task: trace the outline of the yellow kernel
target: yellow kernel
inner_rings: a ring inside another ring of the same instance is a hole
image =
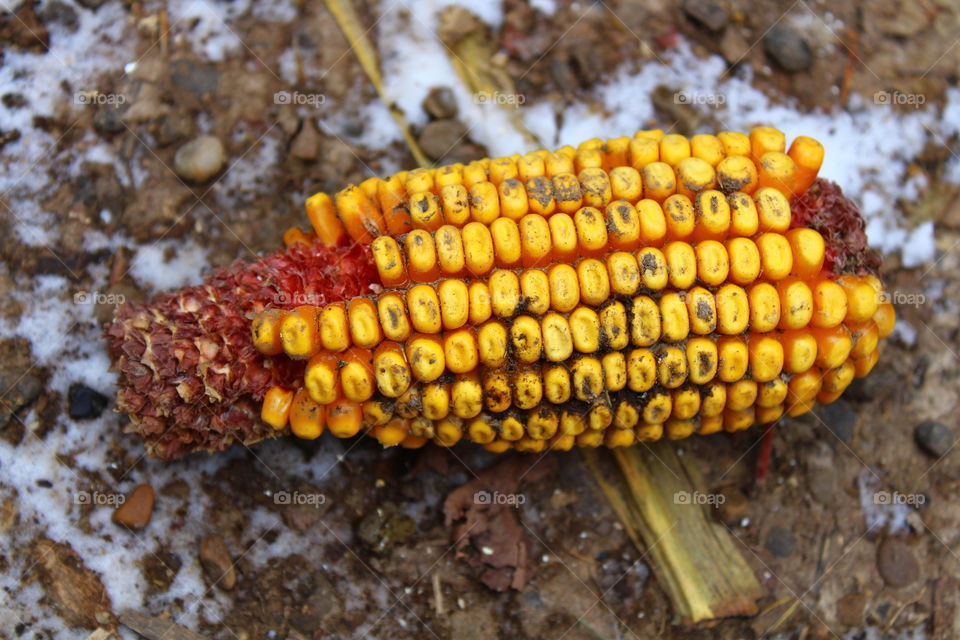
[[[725,155],[724,147],[717,137],[709,134],[697,134],[690,139],[691,149],[691,153],[693,157],[701,159],[708,163],[711,167],[715,167],[723,159]]]
[[[438,333],[442,326],[442,318],[438,296],[433,287],[429,285],[417,285],[407,290],[407,305],[412,325],[415,331],[423,333]]]
[[[284,429],[287,425],[293,404],[294,392],[278,386],[272,386],[265,394],[262,406],[261,415],[262,420],[277,430]]]
[[[672,397],[669,392],[661,390],[653,390],[648,397],[647,402],[643,409],[642,414],[643,421],[648,424],[662,425],[670,416],[672,412]]]
[[[716,185],[716,176],[713,166],[704,160],[694,157],[688,157],[681,160],[676,166],[677,192],[693,200],[700,191],[711,189]]]
[[[601,360],[604,374],[604,386],[608,392],[613,392],[618,391],[624,388],[627,380],[626,361],[624,354],[619,351],[604,354]]]
[[[577,174],[586,169],[602,169],[603,165],[603,153],[597,148],[581,148],[577,150],[574,159],[575,169]]]
[[[395,341],[404,341],[409,336],[411,329],[402,297],[398,294],[388,293],[380,296],[378,303],[378,316],[383,332],[387,339]]]
[[[796,181],[797,168],[792,158],[783,152],[777,151],[771,151],[763,154],[758,163],[759,172],[758,183],[760,189],[768,187],[777,189],[788,198],[793,196],[793,186]]]
[[[728,385],[727,394],[727,409],[733,411],[738,411],[749,408],[755,403],[758,391],[756,382],[749,379],[743,379]]]
[[[442,446],[453,446],[463,437],[462,423],[459,418],[452,416],[448,416],[447,418],[440,420],[435,429],[436,434],[435,441]]]
[[[755,197],[759,219],[759,228],[761,232],[768,231],[785,232],[790,228],[791,220],[791,209],[786,196],[778,190],[770,187],[765,187],[757,190]]]
[[[695,251],[691,245],[685,242],[675,241],[664,246],[663,253],[667,266],[670,286],[681,290],[690,288],[695,282],[697,275],[697,264]]]
[[[651,163],[659,161],[659,146],[657,142],[648,138],[635,138],[630,140],[628,151],[628,159],[631,167],[639,171]]]
[[[443,344],[444,355],[447,369],[454,373],[466,373],[476,369],[478,362],[478,350],[477,343],[472,330],[464,328],[449,332],[444,335]]]
[[[632,250],[637,248],[640,243],[641,225],[639,216],[634,206],[625,200],[615,200],[606,206],[605,215],[606,223],[609,234],[608,240],[610,248],[624,250]]]
[[[489,283],[493,314],[503,318],[511,317],[519,310],[520,300],[520,285],[518,276],[512,271],[498,269],[490,276]]]
[[[507,355],[508,339],[508,333],[506,328],[500,321],[489,321],[479,327],[477,337],[480,360],[487,367],[499,367],[505,364]]]
[[[581,261],[576,268],[579,280],[581,301],[596,307],[606,301],[610,296],[610,282],[605,265],[597,259],[589,258]]]
[[[427,169],[419,168],[406,173],[406,178],[404,182],[405,189],[408,194],[412,194],[420,192],[430,192],[436,186],[431,172]]]
[[[688,364],[689,378],[691,383],[701,385],[710,382],[716,375],[718,367],[718,351],[717,346],[711,339],[704,337],[696,337],[688,340],[686,344],[686,356]]]
[[[729,273],[729,257],[726,249],[723,244],[715,240],[706,240],[696,243],[695,249],[698,279],[703,283],[709,286],[718,286],[726,281]]]
[[[284,352],[292,358],[297,359],[308,358],[317,352],[321,346],[320,328],[318,324],[318,309],[312,306],[304,305],[281,314],[279,330],[280,339]]]
[[[700,395],[697,389],[692,387],[684,387],[676,389],[672,393],[672,418],[677,420],[686,421],[696,416],[700,408]]]
[[[556,404],[560,404],[566,402],[571,397],[571,386],[569,373],[564,365],[560,364],[549,365],[545,364],[543,368],[543,393],[547,401]]]
[[[687,377],[687,362],[685,353],[682,348],[674,346],[663,346],[657,354],[658,364],[658,379],[661,385],[668,389],[673,389],[678,387],[686,381]]]
[[[439,204],[439,198],[431,192],[417,192],[411,194],[409,199],[410,205],[410,213],[414,228],[430,231],[434,231],[442,225],[443,221]]]
[[[494,252],[492,239],[488,227],[484,224],[474,221],[465,225],[461,232],[465,255],[466,269],[475,276],[483,276],[492,269],[494,262]]]
[[[437,288],[438,298],[440,303],[441,317],[444,329],[449,330],[457,329],[465,325],[469,319],[469,293],[467,285],[462,280],[449,279],[441,281]]]
[[[537,315],[541,315],[547,311],[550,307],[549,285],[547,276],[544,271],[537,269],[527,269],[520,274],[520,288],[524,304],[524,309],[529,312]]]
[[[694,232],[696,221],[696,213],[691,199],[684,195],[676,194],[668,197],[663,204],[663,211],[665,216],[668,238],[674,240],[684,240],[690,238]]]
[[[660,157],[662,161],[673,167],[677,166],[681,160],[690,156],[691,150],[689,140],[684,136],[677,134],[666,134],[660,142]]]
[[[611,187],[611,193],[613,200],[622,200],[628,202],[635,202],[642,198],[642,179],[638,170],[630,166],[617,166],[610,169],[609,176]]]
[[[451,410],[458,418],[467,419],[477,416],[482,409],[483,401],[483,391],[477,373],[459,374],[451,385]]]
[[[444,186],[440,190],[440,201],[443,217],[445,222],[460,228],[468,221],[470,216],[469,199],[469,193],[466,186],[462,184],[453,184]]]
[[[611,349],[618,350],[626,347],[629,343],[628,321],[626,309],[620,301],[613,301],[601,308],[599,315],[601,326],[601,335],[606,347]]]
[[[578,256],[577,236],[576,227],[571,217],[564,213],[557,213],[549,218],[548,223],[553,260],[557,262],[573,262]]]
[[[423,417],[432,420],[442,420],[448,416],[450,399],[449,392],[449,384],[441,382],[434,382],[423,385],[421,393],[422,413]]]
[[[443,225],[435,232],[435,243],[441,271],[447,274],[458,274],[463,270],[465,263],[464,251],[461,236],[459,229],[451,225]]]
[[[661,313],[660,308],[654,300],[647,296],[637,296],[632,299],[630,334],[631,343],[635,346],[650,346],[654,344],[660,339],[661,331]]]
[[[745,376],[749,365],[749,351],[746,341],[740,336],[723,336],[717,340],[718,356],[718,362],[717,377],[723,382],[729,383],[737,381]]]
[[[783,152],[786,146],[784,133],[772,127],[760,126],[750,130],[749,136],[751,147],[750,152],[754,160],[757,161],[766,153],[772,151]]]
[[[605,431],[613,422],[614,417],[610,407],[605,404],[602,401],[594,403],[588,414],[587,420],[590,428],[597,431]]]
[[[620,430],[632,429],[637,425],[640,419],[640,414],[636,407],[626,401],[622,401],[618,405],[615,412],[613,426]]]
[[[553,177],[563,174],[572,174],[575,168],[573,158],[563,153],[555,152],[548,155],[545,161],[545,165],[546,175]]]
[[[664,342],[675,342],[685,339],[690,332],[688,313],[684,301],[678,293],[670,292],[662,295],[660,299],[661,327],[661,337]]]
[[[609,254],[606,263],[612,292],[619,295],[633,295],[640,286],[640,271],[636,260],[632,254],[620,251]]]
[[[289,418],[290,425],[292,433],[298,437],[304,439],[313,440],[320,436],[325,426],[325,411],[322,406],[312,400],[306,388],[301,388],[294,396]]]
[[[511,178],[504,181],[500,184],[498,189],[499,195],[499,206],[500,214],[505,217],[514,221],[518,220],[528,213],[529,207],[529,203],[526,190],[522,182],[519,180]]]
[[[549,261],[551,249],[551,235],[550,228],[546,220],[542,215],[534,214],[528,214],[521,219],[519,225],[523,266],[528,267],[546,265]]]
[[[784,355],[782,344],[777,340],[769,336],[760,334],[751,334],[748,342],[749,356],[749,371],[754,381],[765,382],[779,375],[783,369]]]
[[[487,419],[483,417],[479,417],[469,422],[467,429],[467,434],[471,441],[480,444],[485,444],[492,443],[496,436],[496,433]]]
[[[810,322],[812,326],[824,328],[834,327],[843,321],[847,313],[847,299],[846,294],[841,286],[834,281],[824,278],[814,281],[812,289],[814,311]]]
[[[556,312],[549,312],[542,318],[541,325],[544,357],[549,361],[556,362],[561,362],[569,358],[573,351],[573,341],[570,327],[566,318]]]
[[[374,355],[374,373],[380,393],[391,398],[398,398],[408,389],[412,380],[412,375],[402,350],[397,344],[382,343]],[[320,402],[320,400],[311,394],[315,401]]]
[[[725,284],[716,291],[717,321],[717,332],[726,335],[733,335],[744,332],[750,324],[750,309],[748,295],[741,287],[733,284]]]
[[[636,258],[643,286],[648,289],[656,291],[663,289],[667,286],[669,273],[668,266],[664,254],[658,249],[651,247],[647,247],[637,251]]]
[[[847,301],[847,313],[845,317],[846,322],[858,323],[867,321],[872,318],[879,308],[880,296],[868,282],[854,276],[842,276],[835,281],[845,290]]]
[[[351,339],[354,345],[364,348],[371,348],[377,345],[383,337],[378,317],[376,306],[370,299],[359,297],[350,301],[348,307],[348,315]]]
[[[603,210],[612,199],[612,189],[608,175],[602,168],[585,168],[578,173],[584,205],[592,207]]]
[[[520,265],[521,257],[521,246],[519,228],[515,221],[506,217],[500,217],[490,225],[490,232],[494,248],[496,266],[503,268],[512,268]]]
[[[525,186],[528,197],[528,203],[530,212],[534,214],[538,214],[542,216],[548,216],[554,213],[556,209],[556,201],[554,195],[552,180],[543,176],[539,176],[530,179],[525,182]]]
[[[436,280],[438,275],[436,246],[432,234],[422,229],[415,229],[407,234],[404,243],[404,248],[408,264],[410,278],[415,282],[430,282]]]
[[[751,406],[749,408],[737,411],[725,410],[723,415],[724,425],[724,429],[728,432],[734,432],[743,430],[748,428],[755,423],[755,409]]]
[[[464,166],[460,162],[437,168],[434,172],[434,176],[435,186],[438,191],[447,186],[462,183]]]
[[[572,311],[580,301],[579,280],[575,269],[567,264],[555,264],[548,269],[547,274],[549,285],[549,295],[551,307],[555,310],[564,313]]]
[[[690,332],[699,335],[707,335],[712,333],[716,330],[717,320],[717,312],[714,296],[705,288],[697,286],[685,292],[685,300],[689,321]]]
[[[721,414],[726,403],[726,385],[721,382],[714,381],[704,386],[701,395],[701,405],[700,414],[701,418],[715,416]]]
[[[640,223],[641,230],[640,235],[642,244],[648,246],[660,246],[666,237],[667,229],[666,219],[661,205],[656,201],[652,199],[645,198],[637,203],[636,207]]]
[[[780,299],[781,315],[778,327],[783,330],[803,328],[809,324],[813,314],[813,296],[809,286],[804,281],[794,277],[790,277],[779,282],[777,288]]]
[[[659,203],[663,203],[665,199],[676,192],[676,181],[673,169],[670,165],[659,161],[648,164],[640,171],[643,179],[643,190],[645,197],[653,200]]]
[[[371,398],[376,389],[376,383],[374,378],[372,360],[372,352],[366,349],[353,348],[349,350],[343,359],[343,364],[339,371],[341,388],[344,396],[349,400],[357,402],[365,402]]]
[[[381,283],[386,287],[401,287],[405,285],[407,280],[407,274],[399,246],[391,236],[381,236],[372,241],[371,250]]]
[[[579,210],[582,204],[582,195],[578,178],[572,173],[563,173],[552,177],[554,195],[556,200],[556,205],[558,210],[563,213],[572,214]]]
[[[723,153],[728,156],[733,155],[749,155],[751,151],[751,144],[749,138],[745,133],[737,132],[724,131],[717,134],[717,138],[723,149]]]
[[[599,359],[589,356],[583,356],[574,360],[570,366],[573,392],[575,397],[580,401],[590,402],[598,398],[604,392],[602,365]]]
[[[489,166],[489,177],[491,183],[498,185],[507,179],[516,179],[519,175],[515,160],[509,157],[502,157],[500,158],[491,159]]]
[[[468,285],[469,299],[469,322],[473,325],[478,325],[488,320],[492,314],[492,304],[491,297],[488,285],[482,281],[473,281]]]
[[[729,259],[729,277],[732,282],[741,285],[750,285],[759,277],[761,266],[760,253],[755,243],[747,237],[735,237],[727,240],[724,245]]]
[[[420,336],[414,338],[407,343],[406,348],[407,361],[415,379],[424,382],[432,382],[438,378],[444,373],[446,365],[444,353],[443,344],[439,338],[434,336]]]
[[[597,313],[588,307],[579,307],[569,314],[568,318],[575,349],[581,353],[592,353],[598,350],[600,345],[600,321]]]
[[[739,191],[729,195],[727,199],[731,213],[731,222],[728,234],[732,237],[752,237],[759,230],[759,215],[754,199],[746,193]]]
[[[577,230],[578,244],[583,255],[594,256],[599,255],[606,249],[607,241],[607,230],[606,221],[602,213],[597,209],[591,206],[585,206],[574,214],[574,220]]]
[[[694,240],[724,240],[731,225],[732,215],[730,205],[722,192],[712,189],[708,189],[697,194],[695,200],[695,207],[697,215],[694,233]]]
[[[817,343],[816,365],[822,369],[830,369],[840,366],[849,356],[852,349],[852,339],[848,328],[843,324],[827,329],[811,329],[810,331]]]
[[[652,388],[657,381],[657,364],[656,359],[650,349],[633,349],[628,356],[626,365],[627,373],[627,384],[630,390],[641,393]]]
[[[268,355],[277,355],[283,351],[281,339],[280,325],[281,315],[280,311],[276,309],[268,309],[256,315],[252,323],[252,337],[255,348],[261,353]]]
[[[346,350],[350,345],[349,329],[346,310],[343,303],[335,303],[324,306],[319,317],[319,326],[321,342],[325,350],[337,352]]]
[[[762,271],[761,275],[765,280],[776,281],[787,277],[792,269],[792,254],[789,243],[785,237],[778,233],[763,233],[755,240],[760,254]]]
[[[513,382],[513,392],[514,406],[520,409],[530,409],[538,405],[541,401],[543,397],[543,384],[539,369],[528,366],[518,368],[514,375]]]
[[[761,282],[753,285],[748,289],[748,302],[750,311],[749,328],[756,333],[766,333],[774,330],[779,323],[781,312],[779,294],[774,286],[768,283]]]
[[[540,358],[543,348],[543,340],[539,322],[531,316],[521,315],[512,322],[510,329],[511,341],[516,357],[522,362],[529,363],[536,362]]]
[[[519,175],[519,179],[525,181],[533,177],[541,176],[545,175],[546,170],[544,160],[536,154],[528,153],[521,157],[517,163],[517,167]]]
[[[786,383],[781,377],[777,377],[758,386],[758,391],[756,403],[758,407],[769,408],[775,407],[781,404],[786,400],[788,388]]]
[[[728,155],[716,165],[717,182],[720,190],[726,193],[741,192],[745,194],[753,194],[758,186],[758,174],[756,166],[751,158],[743,155]]]
[[[822,402],[828,402],[833,400],[823,396],[826,394],[833,394],[837,395],[842,394],[853,380],[855,376],[855,366],[851,360],[846,360],[843,364],[836,368],[829,370],[824,374],[821,394],[818,394],[818,400]]]
[[[784,353],[784,370],[791,374],[801,373],[808,370],[814,365],[818,351],[818,347],[816,339],[810,332],[802,330],[792,330],[781,333],[780,340]]]

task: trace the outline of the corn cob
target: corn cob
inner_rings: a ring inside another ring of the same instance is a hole
[[[878,260],[867,251],[859,213],[834,185],[815,178],[824,154],[818,142],[801,136],[787,150],[783,133],[762,126],[746,134],[731,132],[687,138],[655,130],[606,141],[595,139],[578,146],[403,173],[307,199],[306,208],[312,231],[290,230],[284,237],[289,252],[344,254],[369,260],[371,288],[357,286],[304,304],[256,302],[243,305],[251,319],[246,347],[256,350],[268,375],[248,394],[262,400],[260,418],[274,433],[247,426],[244,441],[290,431],[303,438],[317,438],[325,429],[343,438],[365,431],[386,445],[421,446],[430,440],[446,447],[466,438],[493,451],[629,445],[635,442],[742,429],[809,411],[816,402],[830,402],[877,363],[880,340],[893,330],[894,314],[875,275]],[[131,332],[122,314],[109,333],[119,354]],[[170,449],[168,437],[155,452],[168,457],[190,447],[211,448],[207,439]],[[275,290],[301,289],[292,274],[274,273]],[[121,406],[138,420],[136,397]]]

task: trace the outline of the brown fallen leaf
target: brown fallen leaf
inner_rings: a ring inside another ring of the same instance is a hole
[[[61,615],[69,626],[93,629],[110,617],[111,604],[105,588],[97,575],[85,567],[82,559],[69,545],[57,543],[43,537],[35,543],[31,552],[41,584],[46,594],[55,604]]]
[[[448,526],[458,522],[452,533],[459,552],[471,544],[478,553],[473,559],[474,563],[486,568],[480,579],[494,591],[504,591],[510,588],[521,590],[530,578],[532,568],[529,561],[531,542],[518,518],[518,490],[522,484],[535,482],[553,472],[556,467],[555,457],[550,456],[540,459],[522,456],[510,457],[493,467],[478,474],[476,478],[456,489],[447,496],[444,503],[445,522]]]

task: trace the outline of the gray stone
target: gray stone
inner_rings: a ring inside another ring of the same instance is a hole
[[[772,554],[777,557],[787,557],[793,552],[796,542],[794,535],[791,531],[778,525],[774,525],[768,533],[765,544],[765,548]]]
[[[712,31],[718,31],[726,25],[728,20],[727,12],[722,5],[714,0],[685,0],[683,7],[685,13],[692,19]]]
[[[914,434],[915,440],[920,447],[930,454],[938,458],[945,456],[953,445],[954,437],[950,429],[945,425],[939,422],[931,420],[927,420],[918,424],[915,429]]]
[[[449,87],[443,86],[438,86],[431,89],[422,104],[423,109],[433,118],[439,120],[448,119],[456,117],[458,110],[455,96],[453,92]]]
[[[911,585],[919,578],[920,568],[913,550],[904,542],[896,538],[887,538],[880,543],[877,550],[876,564],[878,571],[883,579],[890,587],[901,588]]]
[[[790,25],[779,23],[770,29],[764,38],[765,50],[782,69],[789,72],[800,72],[809,69],[813,61],[813,52],[805,38],[795,29]]]

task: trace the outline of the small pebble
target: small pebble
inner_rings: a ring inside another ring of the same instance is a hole
[[[683,7],[685,13],[692,19],[712,31],[718,31],[726,25],[728,20],[728,16],[726,10],[720,3],[713,0],[685,0]]]
[[[315,160],[319,154],[320,137],[311,119],[305,119],[300,130],[293,140],[290,146],[290,155],[295,158],[302,160]]]
[[[900,382],[896,373],[891,369],[878,367],[867,376],[854,380],[844,395],[845,398],[858,402],[867,402],[871,400],[888,396],[894,393]]]
[[[768,531],[765,547],[774,556],[783,558],[789,556],[793,551],[795,547],[795,537],[791,531],[776,524]]]
[[[68,390],[68,411],[69,415],[72,419],[79,420],[94,419],[99,417],[108,404],[108,398],[102,394],[80,383],[73,383]]]
[[[455,96],[453,92],[449,87],[443,86],[438,86],[431,89],[422,104],[423,109],[433,118],[439,120],[454,118],[458,112],[458,108]]]
[[[933,456],[939,458],[947,454],[953,445],[954,439],[952,432],[947,426],[939,422],[932,420],[927,420],[918,424],[915,428],[914,434],[915,440],[920,447]]]
[[[114,522],[124,525],[132,529],[139,530],[144,528],[150,521],[155,502],[155,495],[151,485],[143,484],[136,487],[126,498],[123,504],[116,509],[113,515]]]
[[[877,551],[876,564],[878,571],[883,579],[891,588],[902,588],[914,583],[919,578],[920,568],[912,549],[904,542],[896,538],[886,538],[879,545]]]
[[[236,586],[237,576],[233,561],[223,537],[219,535],[212,535],[202,538],[200,545],[199,558],[202,566],[210,582],[225,590],[231,590]]]
[[[225,150],[223,144],[216,136],[201,136],[185,144],[178,149],[174,157],[174,170],[181,178],[194,182],[205,182],[217,174],[222,168],[225,162]]]
[[[429,123],[425,126],[418,139],[419,144],[426,155],[433,160],[439,160],[455,149],[466,138],[467,129],[460,121],[449,120],[437,120]]]
[[[823,405],[818,409],[817,413],[824,424],[838,439],[844,443],[850,443],[853,439],[857,418],[857,414],[844,399],[839,399],[834,402],[829,404]]]
[[[813,60],[813,53],[807,41],[796,29],[786,24],[778,23],[769,30],[764,38],[764,45],[768,54],[780,67],[789,72],[800,72],[809,69]]]

